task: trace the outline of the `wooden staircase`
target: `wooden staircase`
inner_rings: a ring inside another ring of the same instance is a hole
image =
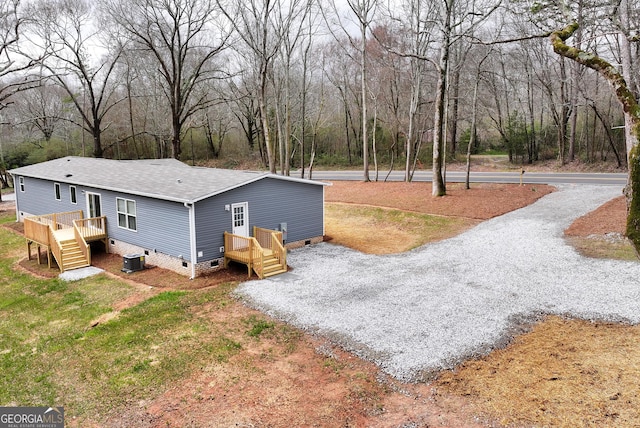
[[[63,265],[61,267],[60,265],[61,271],[65,271],[90,266],[90,264],[83,253],[78,243],[75,239],[62,241],[60,242],[61,252],[62,255],[61,260],[56,260]]]
[[[272,254],[268,254],[268,251],[265,251],[265,254],[263,258],[262,277],[265,278],[277,275],[283,273],[287,272],[287,264],[281,264],[277,257]],[[259,274],[258,272],[255,273]]]
[[[72,269],[86,267],[91,265],[91,252],[88,242],[99,241],[104,242],[105,249],[108,248],[107,240],[106,217],[102,216],[84,219],[82,211],[47,214],[27,217],[24,220],[24,229],[30,260],[31,258],[31,245],[35,243],[38,247],[38,263],[40,263],[40,245],[46,246],[47,252],[47,260],[50,269],[52,258],[56,261],[61,272]]]

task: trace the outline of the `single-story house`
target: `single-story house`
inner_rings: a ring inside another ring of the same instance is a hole
[[[324,187],[327,183],[265,173],[188,166],[175,159],[143,160],[115,160],[79,157],[65,157],[11,170],[16,187],[17,221],[25,221],[25,234],[29,219],[35,220],[34,226],[48,228],[31,233],[35,243],[61,248],[49,250],[60,264],[55,252],[72,251],[52,242],[64,238],[45,238],[64,228],[71,240],[74,233],[90,238],[96,237],[105,242],[106,250],[126,257],[135,254],[148,264],[171,269],[193,278],[205,272],[217,270],[231,260],[243,262],[251,269],[266,262],[266,257],[276,249],[266,250],[267,255],[257,253],[255,248],[285,245],[289,248],[320,242],[324,235]],[[233,254],[242,252],[254,254],[249,259],[235,258]],[[264,243],[272,239],[278,243]],[[80,247],[88,245],[79,242]]]

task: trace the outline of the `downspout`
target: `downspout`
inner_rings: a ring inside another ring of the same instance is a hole
[[[20,222],[20,214],[18,193],[19,189],[16,188],[16,176],[12,174],[11,174],[13,185],[15,201],[16,221],[16,223]]]
[[[184,202],[184,206],[189,210],[189,236],[190,248],[191,270],[191,274],[190,279],[194,279],[196,275],[197,252],[196,249],[196,238],[195,215],[195,211],[193,203]]]
[[[322,189],[322,233],[323,241],[326,234],[325,226],[326,222],[326,218],[325,197],[325,187],[323,184]]]

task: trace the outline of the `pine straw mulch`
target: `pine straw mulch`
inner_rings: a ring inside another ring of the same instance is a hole
[[[435,198],[431,195],[432,188],[431,183],[423,182],[357,182],[335,181],[326,190],[326,202],[336,202],[377,206],[422,213],[472,219],[485,220],[521,208],[555,190],[552,186],[544,185],[522,185],[485,183],[473,184],[469,190],[464,189],[464,183],[447,183],[447,196]]]

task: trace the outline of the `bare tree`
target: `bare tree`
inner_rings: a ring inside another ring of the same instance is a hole
[[[298,46],[305,37],[306,25],[307,17],[311,14],[311,10],[314,0],[290,0],[289,2],[283,3],[278,2],[276,17],[277,26],[282,28],[282,48],[279,55],[282,57],[284,76],[283,82],[284,88],[283,100],[284,104],[284,125],[281,134],[282,147],[281,152],[281,174],[290,176],[292,128],[291,122],[292,98],[292,77],[291,75],[292,63]],[[307,40],[312,40],[309,35]]]
[[[269,170],[272,174],[276,172],[276,153],[269,123],[267,107],[267,95],[270,69],[277,54],[278,54],[283,36],[283,29],[277,25],[274,14],[279,0],[252,0],[239,2],[231,1],[215,0],[240,38],[248,48],[252,56],[251,61],[256,70],[256,75],[258,82],[257,98],[260,115],[262,137],[265,145]]]
[[[211,80],[221,78],[222,65],[214,60],[225,50],[229,34],[216,25],[217,10],[214,0],[104,0],[103,5],[104,9],[124,32],[123,36],[133,42],[132,48],[147,52],[155,62],[158,72],[162,77],[163,91],[171,113],[172,134],[171,139],[173,157],[179,160],[181,153],[181,140],[184,126],[193,115],[209,106],[214,100],[209,96],[211,92],[203,91],[196,95],[196,89]]]
[[[104,128],[108,126],[103,123],[110,110],[124,99],[116,94],[117,85],[114,81],[114,72],[122,51],[122,46],[108,43],[100,39],[94,8],[89,0],[42,0],[31,13],[41,17],[32,27],[44,44],[41,48],[48,53],[39,63],[49,73],[51,78],[64,90],[80,115],[80,120],[68,119],[91,134],[93,138],[93,157],[103,157],[102,134]],[[92,52],[103,52],[93,57],[88,54]]]
[[[22,54],[19,43],[29,15],[24,13],[19,0],[5,0],[0,3],[0,111],[4,110],[10,103],[9,99],[17,93],[39,85],[39,78],[35,76],[30,76],[28,72],[38,58],[29,58]],[[0,189],[8,184],[8,177],[2,148],[0,145]],[[0,193],[0,202],[3,199]]]
[[[333,34],[337,41],[341,38],[336,35],[334,28],[336,24],[338,28],[344,35],[348,39],[351,46],[357,47],[359,59],[360,83],[360,94],[361,114],[360,118],[361,126],[362,151],[363,163],[363,180],[366,182],[370,181],[369,172],[368,130],[367,129],[368,116],[367,109],[369,93],[367,87],[367,39],[376,11],[378,4],[378,0],[346,0],[348,8],[353,14],[359,31],[359,38],[355,38],[351,34],[348,23],[342,17],[342,12],[334,0],[329,3],[329,8],[325,13],[325,17]],[[329,14],[338,22],[332,22],[332,19],[328,18]]]
[[[39,76],[29,73],[37,62],[42,59],[43,51],[38,52],[38,57],[30,57],[24,54],[20,43],[23,39],[25,29],[28,25],[30,14],[21,5],[21,0],[3,0],[0,4],[0,111],[6,108],[9,104],[9,98],[18,92],[32,88],[39,85]]]
[[[24,92],[18,101],[16,106],[20,119],[20,123],[25,124],[39,131],[46,144],[49,143],[59,122],[63,120],[65,107],[63,102],[66,92],[62,91],[58,86],[50,85],[42,85],[25,92]]]

